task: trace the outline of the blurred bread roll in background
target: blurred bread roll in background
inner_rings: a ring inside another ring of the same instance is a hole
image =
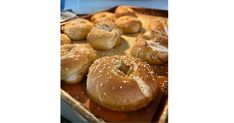
[[[119,18],[115,21],[116,25],[122,29],[123,33],[127,34],[131,33],[135,33],[139,32],[142,28],[142,24],[140,20],[134,17],[130,16],[123,16]]]

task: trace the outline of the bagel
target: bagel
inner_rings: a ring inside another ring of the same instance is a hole
[[[163,32],[168,33],[168,19],[166,18],[159,17],[157,18],[156,19],[151,21],[148,26],[148,30],[150,31],[154,30],[152,31],[157,30]]]
[[[87,37],[87,40],[91,46],[95,49],[102,50],[108,50],[116,46],[121,44],[120,36],[122,35],[122,30],[115,25],[114,22],[110,21],[105,21],[97,23],[95,25],[90,32]]]
[[[65,44],[61,46],[61,78],[65,83],[72,84],[81,82],[81,81],[86,75],[88,71],[89,67],[97,57],[96,52],[89,44]]]
[[[98,22],[103,21],[109,20],[114,21],[116,20],[116,15],[112,13],[108,12],[103,12],[95,14],[91,17],[91,21],[94,22],[100,21]]]
[[[148,64],[137,58],[130,56],[122,56],[116,55],[114,56],[106,56],[98,59],[93,63],[89,69],[89,73],[88,73],[86,86],[88,94],[91,100],[104,107],[108,109],[117,111],[126,112],[135,111],[140,109],[144,107],[150,103],[157,93],[159,89],[158,80],[157,82],[156,75]]]
[[[140,20],[134,17],[130,16],[121,16],[123,17],[118,18],[115,22],[116,25],[122,29],[123,33],[136,33],[140,31],[142,27],[142,24]]]
[[[143,40],[155,40],[153,41],[158,42],[163,45],[167,47],[168,47],[168,37],[167,33],[156,30],[152,30],[154,31],[146,31],[145,33],[141,34],[137,37],[137,42]]]
[[[148,31],[146,32],[138,38],[136,44],[131,48],[130,52],[132,56],[137,57],[148,63],[153,65],[156,64],[162,64],[168,62],[168,40],[167,36],[159,32],[155,31]]]
[[[93,25],[90,21],[83,19],[77,19],[70,21],[65,24],[62,29],[64,33],[68,35],[70,39],[75,40],[84,40],[87,36],[87,35],[90,31],[92,29]]]
[[[117,17],[126,16],[127,15],[135,17],[137,17],[135,12],[132,8],[125,6],[120,6],[116,8],[115,13]]]

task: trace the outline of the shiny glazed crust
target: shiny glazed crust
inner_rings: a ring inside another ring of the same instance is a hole
[[[141,60],[137,58],[130,56],[119,56],[108,56],[98,59],[93,63],[89,69],[87,80],[87,92],[90,98],[91,99],[100,105],[108,109],[119,111],[127,112],[139,110],[149,104],[151,100],[155,97],[159,89],[158,83],[155,74],[149,65]]]
[[[89,67],[97,57],[96,52],[89,44],[66,44],[61,46],[61,79],[65,82],[70,84],[77,83],[81,82],[81,81],[87,73]]]

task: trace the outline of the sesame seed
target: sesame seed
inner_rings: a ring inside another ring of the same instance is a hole
[[[116,87],[112,87],[113,91],[115,88]]]
[[[101,83],[100,85],[102,88],[103,84],[103,83]]]
[[[122,89],[122,86],[120,86],[120,89]]]
[[[106,95],[106,93],[103,93],[103,95]]]

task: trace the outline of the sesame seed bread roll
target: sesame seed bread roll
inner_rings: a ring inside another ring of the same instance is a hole
[[[108,12],[102,12],[100,13],[95,14],[91,17],[91,21],[93,22],[100,21],[98,22],[103,21],[109,20],[114,21],[116,20],[116,15],[112,13]]]
[[[88,72],[89,67],[97,57],[96,52],[89,44],[66,44],[61,46],[61,78],[65,83],[72,84],[81,82],[81,80],[85,77]]]
[[[127,34],[132,33],[136,33],[140,31],[142,27],[142,24],[140,20],[134,17],[130,16],[123,16],[119,18],[115,21],[115,24],[122,29],[123,33]]]
[[[136,17],[136,13],[135,12],[132,8],[125,6],[120,6],[116,8],[115,13],[117,17],[126,16],[126,15]]]
[[[140,109],[144,107],[150,103],[155,96],[159,90],[159,86],[156,77],[156,75],[148,64],[137,58],[130,56],[120,56],[116,55],[114,56],[108,56],[97,59],[91,66],[87,77],[87,92],[91,100],[104,107],[111,110],[126,112],[135,111]]]
[[[71,42],[70,38],[65,34],[61,34],[61,38],[60,36],[61,40],[61,45],[66,44],[70,44]]]
[[[102,50],[108,50],[116,46],[121,44],[120,36],[122,35],[122,30],[115,25],[114,22],[110,21],[105,21],[97,23],[95,25],[90,32],[87,37],[87,40],[91,46],[95,49]]]
[[[84,40],[87,36],[87,35],[90,31],[92,29],[93,25],[90,21],[83,19],[74,19],[76,20],[72,20],[65,24],[62,29],[64,33],[68,35],[72,40]]]

